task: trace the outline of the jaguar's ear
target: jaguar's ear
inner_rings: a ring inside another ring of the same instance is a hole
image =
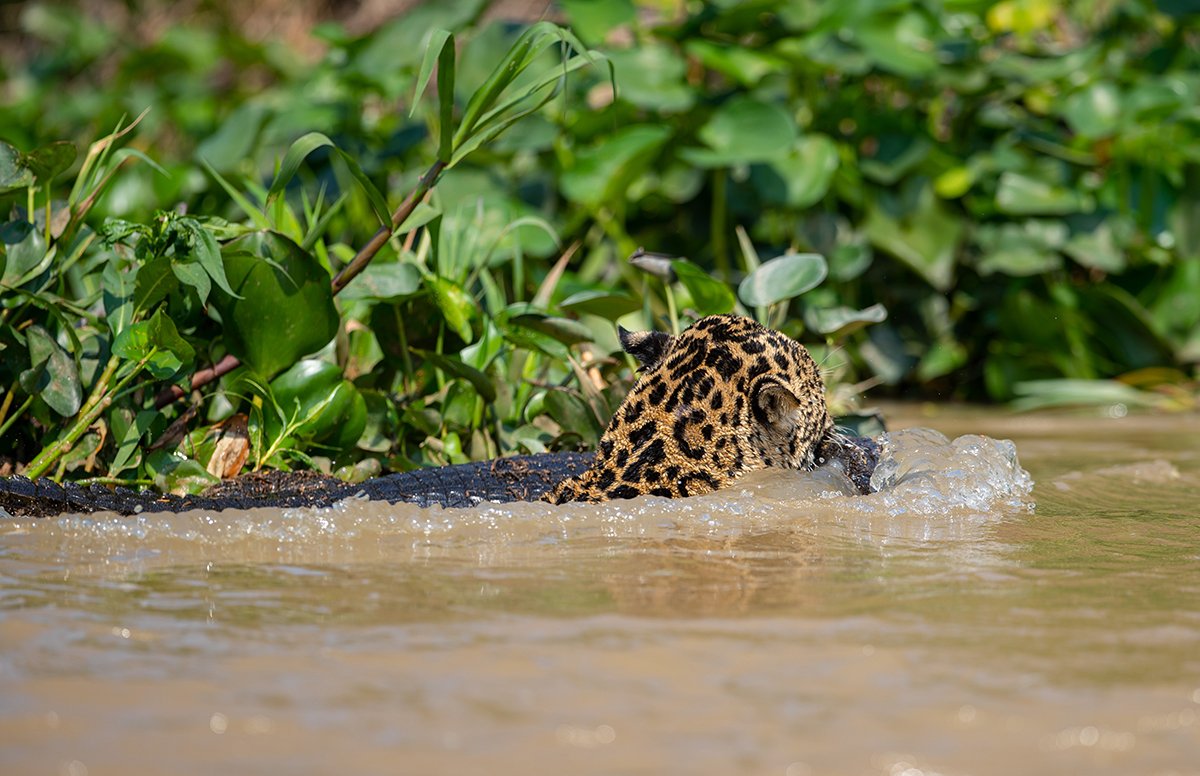
[[[618,336],[624,351],[635,357],[641,366],[642,371],[647,371],[655,367],[662,359],[667,350],[672,338],[668,333],[654,331],[642,332],[630,332],[618,325]]]
[[[765,425],[776,426],[785,425],[785,421],[800,407],[801,401],[791,390],[780,382],[772,378],[767,378],[757,382],[752,389],[753,410],[756,416]]]

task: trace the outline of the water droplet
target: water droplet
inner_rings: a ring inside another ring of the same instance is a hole
[[[210,730],[214,733],[219,735],[225,733],[228,727],[228,718],[223,714],[218,712],[213,714],[210,718],[209,723]]]

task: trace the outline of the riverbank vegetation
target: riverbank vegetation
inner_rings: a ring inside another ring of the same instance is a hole
[[[0,466],[34,475],[196,490],[239,468],[327,468],[346,476],[593,444],[632,378],[614,327],[678,329],[699,315],[737,309],[809,343],[830,378],[833,401],[846,412],[866,387],[882,396],[1195,409],[1200,332],[1200,21],[1183,3],[1061,3],[1050,0],[699,3],[558,2],[550,22],[489,20],[482,0],[425,3],[361,35],[327,21],[297,42],[248,36],[217,3],[199,18],[132,36],[64,5],[28,3],[19,10],[24,46],[2,66],[0,149]]]

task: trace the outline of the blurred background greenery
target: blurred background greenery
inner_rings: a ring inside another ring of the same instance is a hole
[[[56,463],[59,476],[102,476],[157,483],[182,460],[203,462],[214,424],[248,412],[257,464],[402,467],[593,443],[630,380],[612,326],[670,328],[718,308],[755,314],[814,347],[845,410],[862,394],[928,399],[1195,409],[1200,358],[1200,3],[1097,0],[772,0],[689,2],[606,0],[234,4],[214,2],[11,3],[0,6],[0,136],[13,160],[0,199],[3,234],[0,443],[18,469],[86,409],[121,331],[99,320],[121,309],[113,284],[126,283],[135,321],[159,349]],[[243,232],[270,226],[330,275],[344,266],[378,226],[379,195],[394,209],[438,158],[447,104],[459,121],[525,29],[543,18],[578,36],[531,58],[526,81],[551,72],[586,46],[594,52],[541,106],[452,166],[367,272],[332,302],[328,334],[280,351],[273,340],[256,346],[284,356],[247,365],[246,329],[285,324],[237,317],[221,284],[237,253],[279,261],[279,246]],[[145,378],[187,386],[186,377],[232,353],[245,365],[198,391],[187,435],[156,459],[139,449],[164,435],[189,402],[156,411]],[[128,152],[97,188],[85,184],[87,147],[145,112],[133,131],[110,144]],[[432,32],[454,32],[455,80],[424,85]],[[331,142],[314,146],[286,182],[275,176],[290,146],[313,131]],[[755,292],[745,278],[776,255],[793,262]],[[627,259],[639,248],[685,258],[662,271]],[[79,389],[47,402],[40,393],[73,377]],[[134,365],[152,351],[125,344],[122,357]],[[160,312],[191,354],[152,323]],[[170,289],[148,292],[150,278],[174,274]],[[52,235],[60,203],[70,228]],[[154,365],[165,350],[179,362]]]

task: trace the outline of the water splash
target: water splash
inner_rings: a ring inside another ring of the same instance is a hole
[[[718,492],[686,499],[646,497],[595,504],[550,505],[543,503],[484,504],[468,509],[427,508],[350,498],[329,507],[209,511],[124,517],[105,513],[5,522],[5,532],[67,555],[84,553],[96,562],[121,564],[132,558],[145,562],[151,549],[163,562],[208,558],[213,550],[250,562],[359,561],[474,547],[482,554],[506,553],[521,548],[551,548],[595,540],[738,537],[761,532],[816,530],[837,523],[850,534],[940,537],[966,516],[985,521],[998,512],[1031,507],[1032,478],[1020,465],[1012,442],[973,435],[950,440],[930,429],[911,429],[882,435],[880,463],[872,479],[873,494],[861,496],[836,464],[809,473],[775,469],[748,474],[734,486]]]
[[[886,503],[889,513],[913,512],[924,514],[935,514],[955,510],[985,512],[998,507],[1033,508],[1030,498],[1034,483],[1029,473],[1020,466],[1015,445],[1010,440],[999,440],[977,435],[965,435],[952,440],[927,427],[881,434],[882,456],[870,482],[878,501]]]

